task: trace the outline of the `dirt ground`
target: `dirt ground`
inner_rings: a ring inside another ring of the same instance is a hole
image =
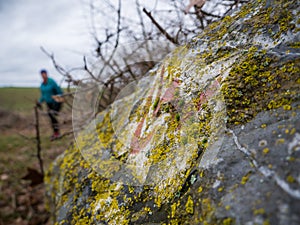
[[[28,174],[28,167],[40,173],[40,165],[36,156],[37,152],[36,142],[35,117],[33,112],[27,115],[21,115],[8,110],[0,109],[0,199],[0,225],[27,225],[50,224],[49,214],[45,208],[45,204],[44,193],[45,189],[43,183],[34,186],[30,185],[31,181],[22,179]],[[44,170],[46,170],[50,163],[72,143],[73,139],[73,135],[65,135],[62,139],[52,142],[50,141],[51,129],[48,118],[45,112],[40,112],[40,126],[41,140],[42,156],[44,164]],[[71,131],[71,123],[70,119],[60,118],[60,121],[63,133]],[[34,180],[39,177],[35,174],[31,174]]]

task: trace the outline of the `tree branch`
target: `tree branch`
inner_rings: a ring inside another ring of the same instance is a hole
[[[174,38],[170,36],[166,30],[161,27],[159,23],[155,20],[151,14],[152,13],[148,11],[144,8],[143,7],[143,12],[149,17],[152,22],[165,37],[174,44],[176,44],[177,46],[178,42],[178,41],[174,39]]]
[[[36,123],[35,122],[36,136],[37,152],[37,157],[38,159],[41,172],[41,174],[44,178],[44,176],[43,161],[41,155],[41,143],[40,139],[39,124],[39,119],[38,108],[36,105],[34,108],[35,113],[35,117]]]

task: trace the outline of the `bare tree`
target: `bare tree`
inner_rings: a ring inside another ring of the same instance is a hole
[[[147,3],[136,0],[128,2],[130,6],[125,5],[121,7],[121,1],[106,0],[104,1],[96,0],[90,0],[89,4],[90,26],[91,34],[95,42],[94,59],[90,59],[92,63],[96,59],[101,61],[100,65],[101,69],[94,76],[98,79],[103,80],[103,72],[107,77],[107,69],[110,73],[123,74],[123,70],[129,67],[121,65],[113,59],[117,48],[120,43],[129,42],[142,42],[146,40],[167,40],[174,44],[181,44],[185,43],[204,29],[209,24],[224,17],[230,11],[241,6],[246,0],[189,0],[154,1],[154,3]],[[145,46],[142,47],[150,50],[145,41]],[[157,4],[162,2],[161,7]],[[133,11],[134,7],[136,12]],[[104,25],[103,21],[106,21]]]
[[[54,55],[41,48],[51,59],[57,71],[65,77],[68,87],[92,81],[97,83],[104,88],[99,104],[98,110],[100,111],[106,108],[114,99],[120,89],[125,85],[132,81],[137,80],[141,77],[167,54],[172,48],[172,44],[178,45],[185,43],[200,32],[209,24],[224,17],[227,13],[244,4],[247,0],[162,0],[156,0],[152,2],[135,0],[125,2],[131,6],[124,5],[125,1],[117,0],[86,0],[88,22],[91,36],[93,38],[95,45],[93,50],[89,56],[83,56],[83,66],[67,70],[56,62]],[[87,75],[84,79],[78,80],[75,79],[73,73],[78,71]],[[136,43],[129,49],[123,46],[124,43]],[[170,42],[170,46],[165,46],[164,51],[160,42]],[[149,40],[156,40],[155,45],[153,41],[149,45]]]

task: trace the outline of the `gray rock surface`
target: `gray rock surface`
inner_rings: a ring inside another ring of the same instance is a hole
[[[76,136],[76,144],[55,160],[46,177],[48,205],[56,224],[235,224],[300,224],[300,68],[299,1],[263,1],[252,1],[235,14],[209,26],[206,30],[187,45],[177,49],[153,72],[146,78],[125,88],[114,103]]]

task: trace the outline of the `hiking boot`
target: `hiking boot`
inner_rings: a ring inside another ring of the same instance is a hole
[[[50,141],[53,141],[60,138],[61,136],[59,132],[53,132],[55,133],[51,136]]]

